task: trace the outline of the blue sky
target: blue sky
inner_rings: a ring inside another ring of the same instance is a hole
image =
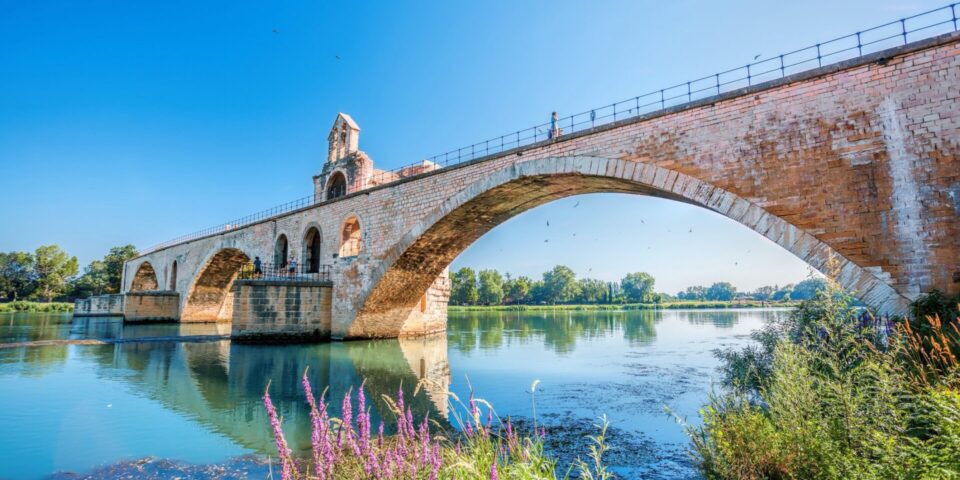
[[[383,169],[394,167],[547,120],[551,110],[567,115],[749,62],[756,55],[773,55],[945,4],[941,2],[860,0],[785,2],[757,1],[492,2],[162,1],[64,1],[22,2],[0,0],[0,163],[4,198],[0,205],[0,250],[31,250],[40,244],[58,243],[85,263],[101,256],[113,245],[129,243],[144,247],[311,193],[310,178],[324,162],[327,131],[338,110],[350,113],[362,127],[361,145]],[[659,288],[672,293],[686,285],[728,280],[742,289],[800,280],[808,274],[805,264],[741,226],[702,209],[656,199],[616,195],[592,195],[555,202],[515,218],[485,236],[459,258],[453,266],[491,267],[534,276],[560,262],[581,274],[611,280],[638,269],[655,274]]]

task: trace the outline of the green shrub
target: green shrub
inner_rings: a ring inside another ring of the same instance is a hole
[[[70,303],[53,302],[49,303],[45,303],[25,301],[15,301],[7,303],[0,303],[0,312],[24,312],[47,313],[68,313],[73,311],[74,305]]]
[[[942,323],[936,315],[903,323],[887,336],[886,325],[863,312],[849,296],[840,291],[835,282],[829,281],[827,288],[793,312],[786,321],[769,325],[753,336],[758,343],[745,349],[718,352],[726,392],[712,398],[702,411],[703,425],[686,428],[693,441],[694,456],[704,476],[711,479],[772,478],[821,479],[960,478],[960,366],[954,353],[960,345],[960,328],[955,320]],[[939,299],[932,299],[923,308],[943,304]]]

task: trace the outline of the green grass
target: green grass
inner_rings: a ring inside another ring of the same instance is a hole
[[[66,313],[73,312],[74,307],[73,303],[57,302],[46,303],[26,301],[13,301],[15,302],[0,303],[0,311],[5,313],[14,312],[52,313]]]
[[[462,311],[612,311],[635,310],[686,309],[714,309],[747,308],[792,307],[798,306],[799,302],[770,302],[748,301],[737,302],[727,301],[674,301],[676,302],[652,303],[615,304],[574,304],[552,305],[502,305],[480,306],[465,306],[449,305],[448,310],[453,312]]]

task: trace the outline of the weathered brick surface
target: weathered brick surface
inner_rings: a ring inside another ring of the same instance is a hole
[[[331,330],[331,308],[332,286],[327,282],[291,281],[239,280],[234,283],[234,302],[231,337],[241,341],[276,341],[322,339],[329,339]]]
[[[675,199],[708,208],[736,220],[822,270],[831,256],[837,259],[840,282],[874,306],[893,313],[903,312],[908,301],[928,289],[960,292],[960,82],[960,37],[954,35],[880,54],[885,62],[862,60],[824,69],[647,116],[544,142],[447,169],[433,171],[389,185],[377,186],[369,162],[348,173],[348,183],[362,191],[241,229],[170,247],[127,262],[125,286],[128,290],[139,266],[149,260],[160,278],[167,278],[173,261],[178,261],[177,287],[186,313],[202,303],[202,319],[224,318],[232,270],[243,257],[271,260],[275,239],[284,233],[301,263],[305,232],[312,226],[321,230],[323,263],[333,264],[332,333],[333,338],[414,335],[443,328],[440,298],[447,294],[446,267],[463,249],[494,226],[523,211],[565,196],[594,192],[626,192]],[[363,232],[361,254],[347,258],[336,257],[344,220],[358,217]],[[418,314],[423,295],[428,291],[428,311]],[[233,263],[216,256],[232,251]],[[357,150],[355,158],[370,160]]]
[[[125,322],[172,321],[179,321],[179,309],[180,297],[179,293],[171,291],[153,291],[149,292],[128,292],[124,301],[123,314]]]

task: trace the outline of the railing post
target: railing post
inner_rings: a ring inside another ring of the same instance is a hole
[[[954,28],[955,31],[957,31],[957,19],[955,7],[956,7],[956,3],[950,5],[951,9],[952,17],[952,21]]]
[[[716,74],[715,75],[715,80],[717,95],[720,95],[720,88],[719,73],[718,73]]]
[[[862,56],[863,55],[862,51],[861,32],[856,32],[857,44],[858,52],[858,56]]]
[[[616,121],[616,103],[614,103],[613,105],[612,103],[613,111],[613,121]]]
[[[748,82],[748,86],[752,85],[751,70],[751,65],[749,64],[747,65],[746,66],[747,76]]]
[[[819,42],[816,46],[818,65],[818,67],[822,67],[822,61],[820,45]]]
[[[904,41],[904,45],[908,44],[907,39],[907,32],[905,24],[906,19],[900,19],[902,34]]]
[[[784,76],[785,78],[784,54],[783,56],[782,54],[778,57],[780,57],[780,63],[781,75],[782,79]]]

